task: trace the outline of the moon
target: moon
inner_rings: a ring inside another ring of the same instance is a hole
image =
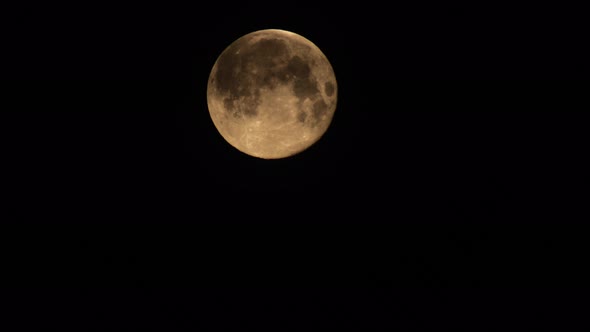
[[[227,142],[238,150],[251,156],[264,159],[277,159],[289,157],[306,150],[323,136],[331,124],[336,109],[337,99],[337,82],[332,66],[322,51],[312,42],[299,34],[279,29],[266,29],[252,32],[240,37],[232,43],[219,55],[210,73],[207,88],[207,104],[212,121],[220,134]]]

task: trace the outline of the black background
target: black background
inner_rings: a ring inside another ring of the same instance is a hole
[[[39,321],[88,330],[114,325],[121,329],[222,330],[237,328],[326,329],[338,324],[357,330],[415,329],[494,330],[535,324],[573,331],[581,307],[578,297],[587,284],[586,261],[587,222],[580,209],[586,202],[587,192],[585,175],[587,90],[587,73],[576,10],[536,6],[430,3],[400,5],[296,3],[250,4],[84,4],[25,5],[5,10],[3,140],[5,228],[2,232],[4,293],[13,312],[42,312]],[[338,107],[331,126],[319,142],[303,153],[281,160],[260,160],[245,155],[226,144],[211,123],[206,104],[206,81],[219,52],[240,36],[263,28],[280,28],[299,33],[314,42],[331,61],[338,81]]]

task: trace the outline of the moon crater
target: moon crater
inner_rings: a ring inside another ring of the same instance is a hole
[[[287,157],[303,151],[320,139],[329,126],[336,108],[337,86],[333,69],[325,56],[315,44],[301,36],[285,30],[269,29],[254,32],[237,39],[220,54],[211,71],[207,91],[207,96],[209,111],[214,124],[224,139],[233,146],[246,154],[265,159],[274,159]]]

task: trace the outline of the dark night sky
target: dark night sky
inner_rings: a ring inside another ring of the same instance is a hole
[[[290,5],[276,2],[275,7],[235,6],[225,3],[207,5],[128,5],[50,4],[11,9],[4,49],[3,90],[4,175],[6,231],[2,233],[9,285],[43,288],[48,299],[58,293],[74,302],[82,299],[77,290],[84,289],[106,306],[116,302],[115,315],[125,316],[123,307],[142,304],[132,313],[164,311],[182,327],[193,327],[191,309],[224,322],[225,298],[234,312],[253,306],[287,321],[291,309],[320,326],[327,306],[334,317],[346,312],[353,326],[396,327],[430,325],[419,317],[435,313],[436,321],[451,326],[455,320],[437,310],[465,310],[480,323],[490,317],[467,304],[489,295],[486,305],[506,308],[513,316],[531,295],[543,303],[536,289],[548,287],[582,287],[588,280],[580,265],[586,245],[582,218],[573,211],[582,203],[582,177],[587,100],[580,98],[588,86],[572,79],[587,78],[576,33],[579,22],[549,8],[509,8],[440,4],[369,6]],[[206,107],[206,81],[217,55],[236,38],[262,28],[280,28],[299,33],[319,46],[333,65],[339,86],[338,108],[331,126],[320,142],[293,158],[266,161],[249,157],[229,146],[215,130]],[[371,307],[362,319],[351,314],[361,301]],[[398,323],[385,319],[390,311],[401,312]],[[136,297],[172,303],[150,306]],[[539,305],[524,314],[532,317],[546,309]],[[560,291],[551,293],[559,301],[572,299]],[[150,326],[169,326],[167,319],[155,320]],[[138,295],[137,287],[147,287],[151,291]],[[546,315],[547,323],[563,324]],[[75,309],[79,316],[94,315]],[[262,322],[251,317],[248,325]],[[196,305],[189,295],[202,299]]]

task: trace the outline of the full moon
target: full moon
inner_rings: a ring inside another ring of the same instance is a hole
[[[207,88],[207,102],[210,115],[215,126],[223,138],[231,145],[245,154],[264,159],[278,159],[292,156],[305,150],[315,143],[324,135],[331,123],[336,109],[337,97],[337,84],[332,66],[322,51],[311,41],[300,35],[289,31],[277,29],[265,29],[246,34],[233,42],[219,55],[210,73]]]

